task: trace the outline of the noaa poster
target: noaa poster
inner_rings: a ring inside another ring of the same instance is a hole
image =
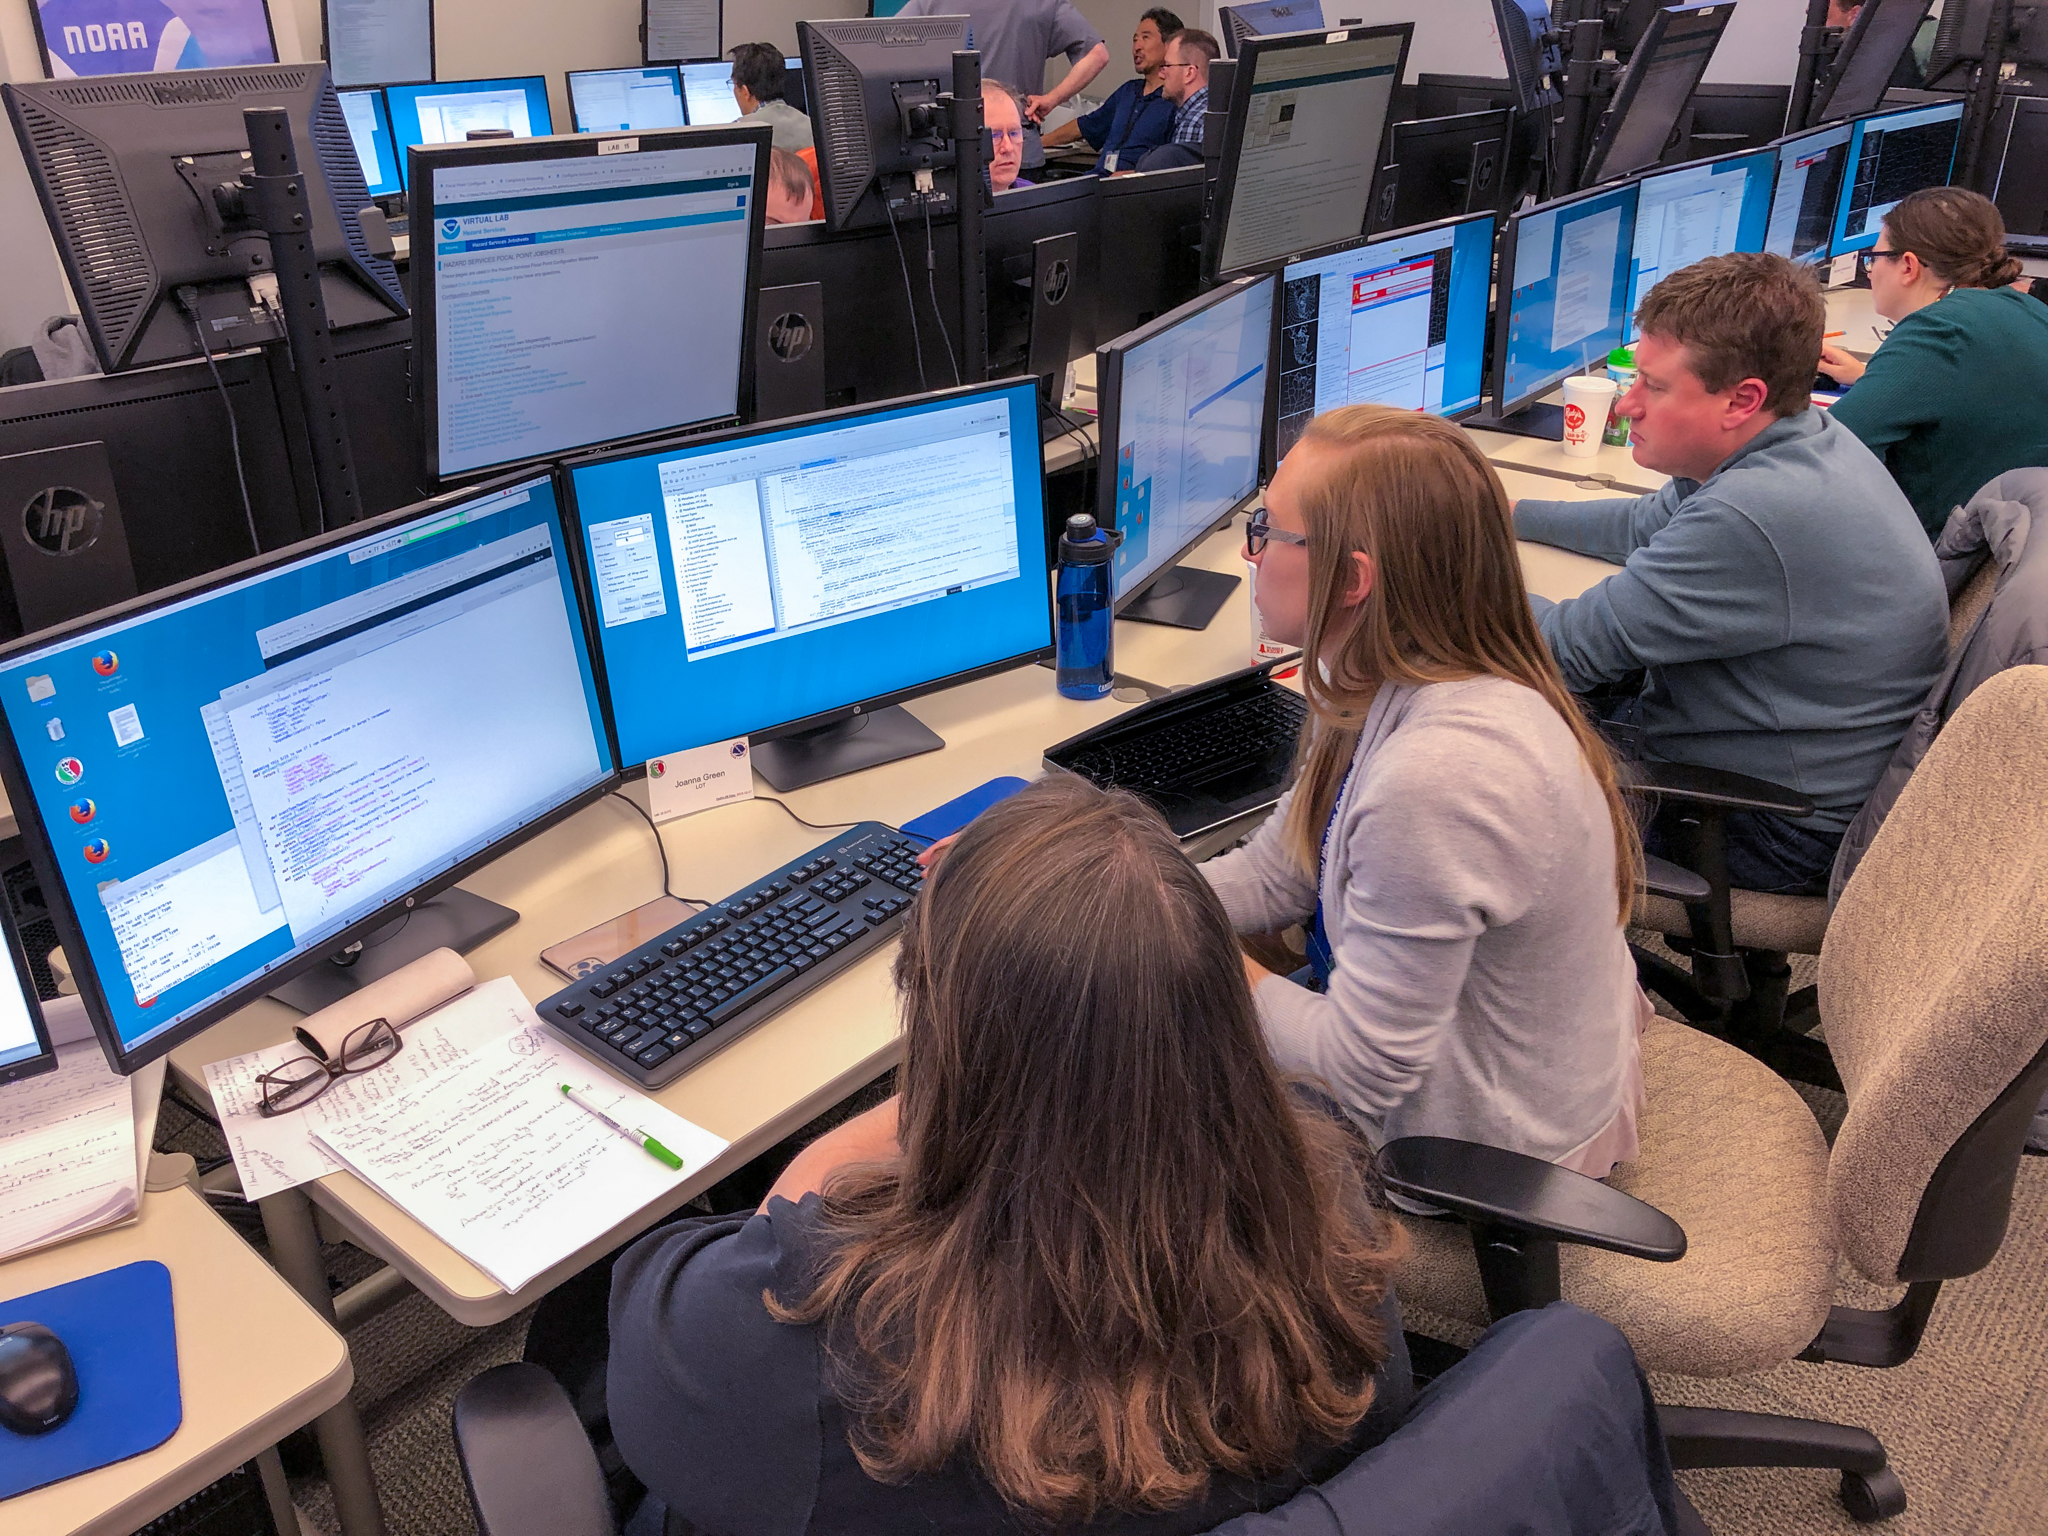
[[[56,79],[276,62],[276,55],[264,0],[37,0],[36,13],[48,74]]]

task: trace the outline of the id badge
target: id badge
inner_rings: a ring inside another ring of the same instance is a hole
[[[1119,151],[1109,151],[1104,158],[1104,168],[1107,173],[1113,173],[1118,169]]]

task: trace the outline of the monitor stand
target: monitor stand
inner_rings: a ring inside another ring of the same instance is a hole
[[[1178,565],[1160,574],[1138,597],[1116,615],[1123,619],[1196,630],[1205,629],[1243,579],[1239,576]]]
[[[453,887],[364,937],[360,951],[325,957],[305,973],[273,990],[269,996],[308,1015],[339,1001],[434,950],[445,947],[464,954],[519,921],[517,910]]]
[[[898,705],[854,716],[817,729],[752,744],[753,768],[776,789],[786,792],[864,769],[943,748],[944,740]]]
[[[1466,428],[1561,442],[1563,437],[1563,409],[1561,405],[1537,403],[1509,416],[1476,415],[1465,419],[1463,423]]]

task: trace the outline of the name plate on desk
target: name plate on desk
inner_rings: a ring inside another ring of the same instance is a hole
[[[657,824],[717,806],[753,798],[752,764],[747,738],[739,737],[651,759],[646,766],[650,811]]]

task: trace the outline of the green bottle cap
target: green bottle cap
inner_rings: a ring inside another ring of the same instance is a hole
[[[1607,361],[1609,365],[1617,367],[1634,368],[1633,346],[1617,346],[1608,355]]]

